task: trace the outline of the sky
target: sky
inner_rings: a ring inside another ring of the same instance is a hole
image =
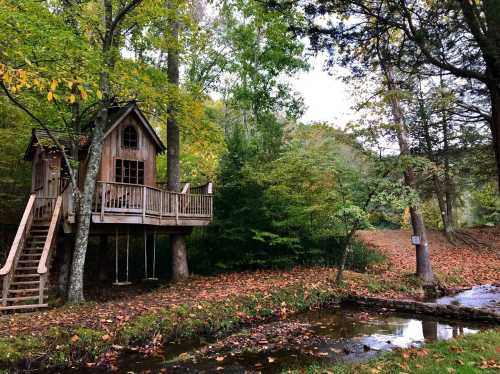
[[[324,70],[324,65],[326,58],[325,54],[320,54],[309,59],[310,66],[310,70],[306,72],[302,72],[291,80],[291,84],[294,89],[301,94],[305,102],[306,110],[301,119],[304,123],[319,122],[328,122],[337,127],[345,127],[346,123],[355,118],[355,113],[351,108],[354,103],[348,84],[342,81],[338,74],[332,75]],[[347,72],[336,66],[336,71],[342,73]]]

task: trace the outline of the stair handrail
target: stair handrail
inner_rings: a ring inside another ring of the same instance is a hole
[[[59,221],[61,215],[62,195],[59,195],[57,198],[54,209],[52,215],[49,227],[47,237],[45,241],[42,254],[39,263],[37,271],[40,275],[46,274],[48,271],[47,262],[50,255],[50,252],[53,247],[54,241],[56,237],[56,232]]]
[[[30,228],[33,218],[33,209],[36,198],[36,194],[31,194],[23,215],[15,237],[8,256],[5,264],[0,270],[0,276],[4,276],[10,273],[15,262],[16,257],[22,248],[26,239],[26,235]]]

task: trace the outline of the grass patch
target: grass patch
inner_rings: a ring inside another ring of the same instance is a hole
[[[338,365],[328,366],[320,364],[313,364],[305,368],[297,369],[284,372],[298,374],[332,373],[339,374],[371,374],[375,373],[394,374],[410,373],[421,374],[431,374],[454,373],[461,374],[484,373],[498,373],[500,366],[499,350],[500,346],[500,329],[460,337],[449,341],[441,341],[428,344],[423,348],[417,349],[410,349],[389,353],[367,363],[354,365]]]

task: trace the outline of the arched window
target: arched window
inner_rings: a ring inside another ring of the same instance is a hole
[[[128,126],[123,129],[122,143],[123,147],[128,148],[137,148],[138,146],[138,134],[136,129],[131,125]]]

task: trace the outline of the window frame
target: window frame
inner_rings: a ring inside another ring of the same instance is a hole
[[[115,178],[115,182],[120,183],[139,185],[144,185],[145,177],[145,160],[132,160],[128,159],[116,158],[114,165]]]
[[[122,148],[127,149],[139,149],[139,132],[137,128],[133,125],[131,124],[127,124],[129,125],[124,126],[121,132],[121,144]],[[130,143],[134,143],[131,140],[130,136],[126,136],[126,132],[129,128],[130,129],[134,131],[135,135],[135,145],[131,145]]]

